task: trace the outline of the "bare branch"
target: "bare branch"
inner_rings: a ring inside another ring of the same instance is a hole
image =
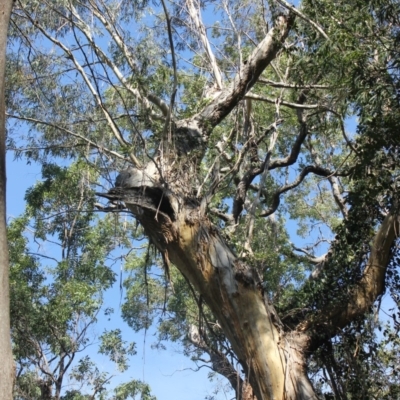
[[[90,27],[83,21],[73,5],[71,3],[71,9],[73,14],[77,21],[74,21],[74,25],[82,32],[101,61],[107,64],[108,67],[112,70],[119,81],[123,86],[126,89],[141,103],[149,114],[149,116],[156,119],[160,119],[160,116],[155,113],[151,108],[148,101],[150,101],[158,107],[165,117],[168,115],[168,107],[165,102],[164,102],[155,95],[148,95],[143,97],[139,90],[131,86],[124,77],[122,73],[119,69],[103,51],[96,44],[93,38]]]
[[[328,110],[331,112],[338,118],[340,125],[341,130],[343,137],[347,144],[350,148],[356,154],[358,154],[358,152],[355,148],[353,144],[346,134],[345,127],[344,125],[342,116],[340,114],[333,110]]]
[[[258,83],[266,84],[267,85],[272,87],[281,88],[303,89],[330,89],[334,88],[332,86],[324,85],[320,85],[314,84],[304,85],[290,84],[282,82],[275,82],[271,80],[261,77],[258,79]]]
[[[296,109],[324,109],[325,107],[315,104],[307,105],[309,104],[303,104],[293,103],[282,100],[280,104],[289,108]],[[246,99],[251,99],[269,103],[272,104],[276,104],[276,99],[274,99],[259,95],[252,93],[247,93],[245,96]]]
[[[277,209],[280,203],[280,196],[284,193],[298,186],[310,172],[311,173],[321,176],[328,176],[332,174],[332,171],[316,166],[312,165],[304,168],[303,169],[300,174],[294,182],[285,185],[279,188],[272,196],[272,202],[271,206],[260,214],[261,217],[266,217],[274,213]]]
[[[100,152],[104,152],[116,157],[125,161],[129,161],[129,159],[114,151],[110,150],[105,147],[101,146],[81,135],[73,132],[68,129],[61,126],[57,124],[57,125],[52,123],[28,117],[20,116],[15,115],[6,113],[6,115],[11,118],[32,122],[36,124],[40,124],[52,127],[66,133],[71,136],[78,138],[82,140],[94,148],[98,149]]]
[[[125,141],[113,119],[103,102],[100,95],[97,91],[93,86],[89,78],[85,72],[81,65],[78,61],[74,56],[71,50],[58,40],[54,37],[49,34],[44,27],[40,25],[38,21],[32,19],[30,15],[26,11],[25,14],[28,19],[29,19],[46,38],[62,50],[63,50],[66,55],[66,58],[72,61],[94,98],[96,103],[103,113],[106,118],[107,122],[113,133],[116,139],[117,139],[121,146],[125,147],[130,144]],[[134,154],[130,152],[129,156],[133,164],[139,167],[141,164]]]
[[[249,212],[249,224],[246,242],[245,243],[244,248],[250,252],[250,254],[253,254],[251,247],[251,242],[253,237],[254,225],[256,211],[260,202],[260,197],[264,187],[267,176],[269,172],[269,165],[273,149],[274,149],[278,136],[278,131],[279,130],[275,129],[272,134],[270,138],[270,142],[268,148],[264,163],[264,167],[261,175],[259,185],[259,189],[256,194]],[[278,99],[276,114],[279,118],[279,100]]]
[[[328,180],[331,186],[334,199],[336,203],[340,209],[342,214],[344,218],[347,218],[348,214],[348,212],[347,207],[343,198],[340,192],[337,178],[334,176],[330,176],[329,175]]]
[[[318,257],[313,256],[310,252],[303,248],[296,247],[292,242],[291,245],[293,249],[294,250],[298,252],[304,253],[309,261],[314,264],[319,264],[323,262],[327,259],[327,255],[330,253],[326,253]]]
[[[268,171],[280,167],[291,165],[296,162],[302,144],[308,132],[305,122],[301,122],[300,132],[294,144],[290,155],[283,159],[273,160],[269,161],[269,157],[265,159],[264,163],[256,168],[252,168],[243,175],[242,179],[238,182],[236,192],[233,203],[233,215],[236,223],[242,211],[248,190],[250,185],[256,176],[260,175],[265,169],[265,162],[269,162]],[[278,123],[282,120],[278,120],[268,128],[267,132],[274,132]],[[241,152],[248,151],[245,145]],[[278,208],[279,201],[276,206]]]
[[[177,89],[178,84],[177,73],[177,67],[174,47],[172,33],[171,22],[167,8],[164,0],[162,0],[162,4],[164,12],[166,19],[168,35],[169,42],[170,46],[172,62],[174,75],[174,80],[173,87],[170,104],[169,111],[169,118],[171,118],[173,108]]]
[[[213,214],[217,216],[217,217],[225,222],[229,225],[233,225],[234,223],[234,219],[232,214],[228,214],[221,211],[216,208],[211,208],[209,211]]]
[[[126,44],[122,36],[118,30],[116,26],[116,21],[112,18],[112,14],[103,1],[102,4],[106,12],[110,19],[106,19],[103,12],[98,8],[96,3],[91,0],[89,0],[90,7],[89,7],[82,3],[80,3],[82,6],[88,8],[88,10],[94,14],[103,25],[114,41],[123,53],[133,73],[137,71],[137,67],[133,55]],[[144,97],[141,92],[142,91],[137,91],[138,98],[142,98],[146,106],[145,100],[146,98],[160,109],[164,116],[167,116],[168,114],[169,107],[164,101],[153,94],[146,94]]]
[[[212,370],[218,373],[227,378],[230,383],[232,387],[236,392],[236,399],[242,400],[242,392],[244,383],[239,374],[233,367],[231,363],[226,356],[226,355],[219,351],[215,348],[211,347],[203,340],[202,335],[199,329],[195,325],[191,325],[190,330],[188,334],[188,338],[191,343],[196,347],[206,353],[210,356],[210,361],[212,365]]]
[[[240,33],[237,29],[229,9],[229,4],[226,0],[221,3],[223,3],[223,7],[227,15],[233,30],[235,33],[237,37],[237,49],[239,57],[239,62],[241,66],[243,62],[242,48],[241,41],[241,37]]]
[[[161,99],[155,95],[151,93],[147,93],[144,97],[140,95],[140,98],[143,99],[143,104],[146,106],[145,100],[146,98],[152,103],[157,106],[165,117],[168,116],[169,109],[167,104]],[[139,91],[136,93],[140,93]],[[153,114],[150,115],[153,116]]]
[[[271,160],[269,168],[271,170],[282,167],[290,166],[296,162],[302,145],[308,133],[308,129],[305,122],[300,122],[300,131],[299,135],[298,135],[289,155],[287,157],[274,160]]]
[[[222,81],[222,76],[215,57],[210,44],[209,39],[208,41],[206,30],[203,23],[201,19],[200,9],[200,5],[201,4],[197,3],[195,8],[194,2],[195,0],[186,0],[186,3],[190,17],[195,26],[197,34],[198,34],[205,50],[209,62],[212,69],[215,80],[216,85],[218,90],[222,90],[223,86]]]

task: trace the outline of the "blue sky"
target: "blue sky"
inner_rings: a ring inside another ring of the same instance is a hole
[[[198,372],[192,370],[196,367],[190,359],[181,354],[182,350],[177,344],[170,344],[164,352],[150,348],[155,342],[154,330],[149,330],[146,334],[142,332],[136,333],[121,319],[120,304],[121,295],[119,285],[120,264],[113,267],[118,280],[112,288],[105,293],[104,306],[114,308],[114,313],[109,320],[100,316],[99,321],[93,329],[93,335],[100,336],[105,329],[109,330],[119,328],[122,332],[124,341],[135,341],[137,354],[131,358],[130,367],[123,375],[117,371],[114,364],[105,357],[97,353],[97,343],[87,349],[87,353],[96,364],[100,369],[117,375],[112,381],[110,388],[115,385],[132,379],[141,379],[150,385],[153,394],[160,400],[203,400],[208,396],[214,396],[215,400],[227,399],[232,397],[232,392],[227,397],[223,392],[215,396],[214,392],[224,378],[220,377],[211,383],[208,378],[209,369],[203,368]],[[41,165],[33,162],[27,164],[25,158],[15,159],[13,152],[8,152],[7,157],[7,216],[8,220],[18,216],[24,211],[25,204],[24,199],[26,190],[41,179]],[[45,252],[49,255],[54,251],[54,258],[57,250],[52,250],[50,244],[46,244]],[[108,37],[102,37],[99,42],[106,45]],[[26,124],[21,124],[21,130],[27,129]],[[79,358],[83,357],[86,353],[82,353]],[[146,15],[147,20],[152,18]]]

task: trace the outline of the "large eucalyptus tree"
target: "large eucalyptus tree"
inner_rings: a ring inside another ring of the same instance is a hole
[[[329,374],[332,393],[338,398],[347,397],[339,370],[326,360],[334,355],[331,347],[344,331],[348,337],[367,315],[388,284],[396,286],[396,239],[399,231],[397,198],[399,94],[398,89],[398,1],[305,1],[299,9],[282,0],[200,2],[188,0],[150,5],[145,2],[88,1],[16,2],[12,30],[13,47],[10,62],[9,116],[32,124],[30,134],[20,139],[10,131],[9,146],[38,160],[86,154],[87,161],[103,172],[106,181],[111,170],[121,170],[113,188],[98,193],[110,203],[97,206],[104,211],[130,210],[161,257],[167,276],[173,287],[175,266],[186,280],[200,311],[197,319],[187,320],[185,339],[200,352],[208,353],[213,368],[227,377],[240,399],[316,399],[326,388],[318,388],[308,379],[307,362],[313,369],[320,361]],[[309,246],[291,245],[285,232],[284,217],[296,220],[302,234],[316,233]],[[357,132],[346,129],[346,118],[358,113]],[[128,310],[137,306],[127,302],[124,309],[127,320],[136,314]],[[325,242],[325,255],[316,252],[318,243]]]

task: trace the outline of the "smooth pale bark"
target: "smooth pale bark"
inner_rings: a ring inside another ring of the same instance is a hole
[[[14,365],[12,355],[10,337],[10,321],[9,298],[9,274],[8,249],[6,231],[6,181],[5,158],[5,104],[4,100],[5,88],[5,63],[7,36],[8,27],[12,6],[12,1],[8,0],[0,0],[0,361],[0,395],[2,399],[7,400],[12,399],[12,394],[14,379]]]
[[[206,219],[198,217],[198,209],[186,209],[180,216],[174,228],[176,235],[172,241],[167,243],[163,250],[168,253],[169,258],[190,281],[202,295],[216,317],[240,361],[258,399],[316,399],[305,370],[302,349],[304,343],[296,336],[285,335],[280,330],[273,312],[265,302],[261,289],[257,285],[257,278],[246,264],[235,256],[220,236],[217,231]]]
[[[239,67],[239,71],[229,85],[225,88],[200,112],[196,115],[188,119],[175,122],[174,136],[176,152],[178,156],[184,156],[186,159],[192,152],[192,157],[196,157],[200,160],[204,155],[209,136],[214,128],[229,114],[253,87],[262,73],[277,55],[289,33],[294,23],[294,15],[280,16],[275,22],[275,26],[271,29],[246,60]]]
[[[255,281],[249,269],[235,257],[219,236],[216,230],[205,221],[198,220],[194,215],[190,222],[180,220],[177,226],[177,234],[175,238],[166,248],[170,259],[191,282],[202,295],[218,320],[231,343],[244,368],[248,370],[248,376],[258,398],[277,398],[282,397],[284,383],[283,368],[277,343],[279,339],[279,333],[268,314],[264,303],[262,294],[255,286]],[[251,379],[261,376],[263,379]]]
[[[265,37],[253,51],[246,61],[239,67],[239,71],[229,86],[225,89],[207,106],[194,118],[199,121],[204,125],[208,133],[224,119],[233,109],[237,104],[251,89],[255,84],[262,73],[275,57],[282,46],[291,29],[294,22],[294,15],[290,14],[286,16],[282,15],[277,18],[275,22],[275,27],[269,31]]]

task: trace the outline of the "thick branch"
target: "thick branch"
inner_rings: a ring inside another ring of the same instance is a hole
[[[278,168],[283,167],[289,166],[295,163],[299,154],[302,145],[308,133],[307,126],[305,122],[301,122],[299,135],[298,135],[289,155],[287,157],[274,160],[271,160],[269,168],[271,170]]]
[[[313,264],[317,264],[317,267],[326,260],[329,253],[326,253],[322,255],[317,257],[313,256],[310,252],[303,248],[296,247],[293,243],[292,245],[291,243],[293,250],[303,253],[304,253],[308,261],[309,261]],[[315,271],[314,269],[313,273]],[[311,275],[312,276],[313,272]]]
[[[334,199],[336,203],[340,209],[343,216],[343,218],[347,218],[348,214],[348,210],[344,200],[340,192],[340,191],[337,178],[333,176],[328,176],[328,182],[329,180],[331,186]]]
[[[366,313],[372,306],[377,297],[383,293],[385,286],[385,276],[390,259],[391,249],[394,241],[399,235],[399,217],[396,210],[392,210],[385,218],[382,224],[375,235],[372,244],[368,262],[361,279],[351,291],[346,302],[342,301],[338,304],[332,304],[318,314],[307,319],[300,324],[297,329],[301,331],[311,331],[312,336],[318,335],[318,331],[322,330],[330,337],[334,336],[336,332],[349,324],[356,318]]]
[[[236,222],[242,211],[248,190],[254,178],[263,172],[264,168],[264,163],[259,167],[253,168],[246,172],[238,184],[233,204],[233,215]],[[299,154],[302,144],[307,136],[308,130],[305,122],[301,122],[300,128],[300,132],[296,139],[291,151],[289,155],[283,159],[271,160],[269,163],[268,170],[272,170],[279,167],[283,167],[291,165],[295,163]],[[274,197],[272,207],[276,207],[274,210],[279,206],[279,195]],[[271,211],[268,215],[272,214],[275,211]]]
[[[220,219],[229,225],[233,225],[234,223],[234,219],[232,214],[228,214],[221,211],[216,208],[212,208],[208,210],[211,211],[209,212],[216,216]]]
[[[279,50],[282,46],[294,22],[294,15],[278,17],[275,27],[269,31],[267,35],[264,39],[256,48],[249,57],[240,67],[238,72],[230,85],[226,88],[207,106],[198,114],[191,118],[179,121],[176,121],[174,130],[176,150],[178,155],[191,156],[193,165],[203,158],[208,138],[214,127],[218,125],[234,108],[244,97],[247,92],[252,88],[261,74],[276,56]]]
[[[276,26],[268,32],[267,36],[263,40],[255,49],[247,60],[239,67],[239,72],[235,77],[232,83],[225,89],[209,105],[204,108],[196,118],[206,124],[207,133],[209,134],[213,128],[222,121],[254,85],[257,81],[260,75],[275,57],[282,46],[294,22],[294,14],[287,16],[282,16],[277,19]]]
[[[284,193],[298,186],[310,172],[320,176],[329,176],[332,172],[329,170],[316,166],[307,166],[302,170],[300,174],[295,181],[289,184],[285,185],[281,187],[273,194],[273,198],[271,206],[266,210],[261,213],[260,216],[265,217],[270,215],[274,213],[278,207],[280,203],[280,196]]]

